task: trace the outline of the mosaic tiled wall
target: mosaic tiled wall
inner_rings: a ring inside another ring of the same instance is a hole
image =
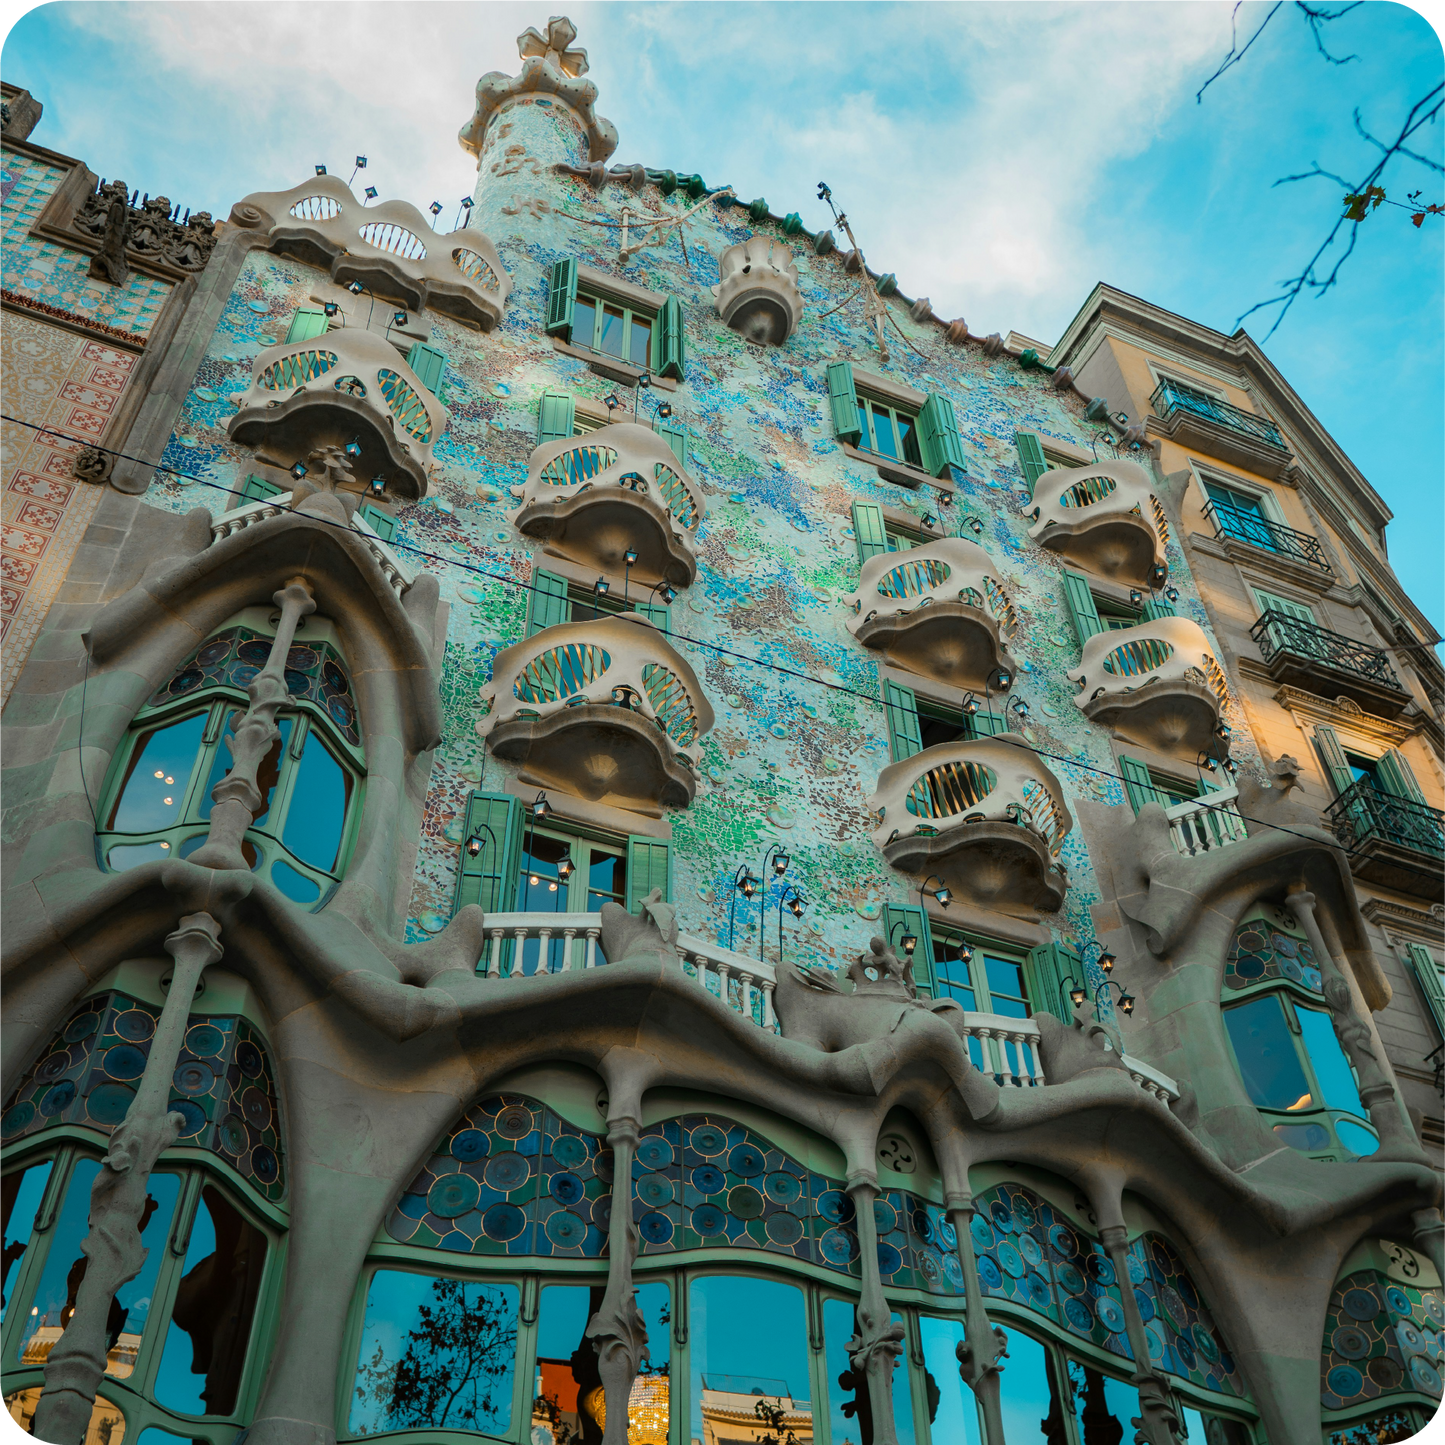
[[[936,500],[888,483],[840,450],[828,414],[825,367],[839,356],[953,400],[969,468],[956,507],[985,519],[984,544],[1009,582],[1019,615],[1020,692],[1033,708],[1025,737],[1043,752],[1080,760],[1110,776],[1052,763],[1069,797],[1124,802],[1105,731],[1083,720],[1064,670],[1078,663],[1078,645],[1064,609],[1059,559],[1028,541],[1014,431],[1024,425],[1087,447],[1093,431],[1039,372],[947,342],[899,308],[893,312],[920,356],[894,334],[892,361],[881,362],[856,300],[823,317],[856,287],[836,255],[816,258],[805,239],[791,240],[807,311],[786,347],[759,352],[720,324],[708,288],[718,280],[718,254],[756,229],[743,209],[712,206],[688,224],[686,257],[676,237],[619,268],[627,279],[681,299],[688,341],[687,383],[666,397],[690,433],[690,469],[708,498],[697,581],[672,604],[673,639],[701,676],[718,718],[703,745],[700,788],[689,809],[671,814],[676,901],[684,931],[727,941],[729,883],[741,861],[756,869],[770,842],[784,842],[810,907],[801,926],[787,919],[788,957],[836,966],[865,948],[886,901],[904,902],[911,881],[889,869],[871,841],[865,802],[889,756],[874,659],[844,630],[845,600],[859,576],[850,504],[862,498],[920,514]],[[444,926],[449,913],[465,797],[483,775],[484,755],[474,731],[477,693],[497,652],[523,634],[527,581],[543,550],[509,525],[510,487],[524,482],[542,391],[561,386],[599,403],[616,386],[553,348],[543,329],[549,267],[559,255],[615,270],[618,231],[583,221],[618,216],[622,204],[672,215],[693,204],[687,196],[591,189],[525,164],[526,155],[480,192],[473,222],[491,233],[515,282],[502,324],[486,336],[433,316],[431,341],[448,356],[442,398],[453,419],[435,445],[430,497],[402,511],[397,543],[426,550],[452,610],[442,691],[447,723],[434,766],[407,935],[416,940]],[[248,453],[225,440],[231,393],[244,389],[257,351],[279,338],[323,278],[299,263],[253,251],[247,258],[163,461],[201,480],[158,481],[147,496],[153,506],[220,510],[248,470]],[[1086,908],[1099,897],[1082,836],[1076,827],[1062,849],[1071,885],[1062,913],[1049,921],[1061,935],[1092,936]],[[1176,538],[1167,551],[1183,614],[1209,629]],[[1242,767],[1259,767],[1242,713],[1228,710]],[[737,948],[756,949],[757,905],[740,912]],[[486,759],[486,787],[496,789],[510,765]],[[748,658],[793,669],[818,682],[766,670]],[[742,660],[693,645],[715,640]],[[769,905],[769,941],[777,928],[775,895]],[[641,412],[665,398],[654,388]]]

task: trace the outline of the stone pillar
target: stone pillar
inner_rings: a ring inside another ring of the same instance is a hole
[[[976,1211],[970,1191],[949,1191],[947,1195],[947,1216],[956,1234],[956,1251],[964,1278],[966,1317],[966,1338],[956,1349],[961,1376],[974,1392],[980,1403],[987,1445],[1005,1445],[1000,1400],[1000,1359],[1007,1357],[1007,1334],[988,1319],[971,1239],[971,1224]]]
[[[861,1267],[861,1296],[856,1311],[857,1332],[846,1344],[852,1369],[866,1378],[871,1408],[874,1445],[898,1445],[892,1400],[893,1374],[897,1357],[902,1351],[903,1326],[892,1322],[890,1307],[884,1295],[878,1263],[877,1231],[873,1205],[878,1193],[876,1174],[860,1172],[849,1176],[846,1188],[855,1208]]]
[[[1305,932],[1316,955],[1323,978],[1323,992],[1340,1045],[1358,1077],[1360,1098],[1382,1143],[1374,1158],[1384,1161],[1427,1162],[1399,1105],[1395,1086],[1376,1053],[1374,1035],[1368,1023],[1357,1014],[1351,989],[1339,964],[1325,942],[1315,912],[1315,896],[1306,890],[1287,895],[1287,906]]]
[[[278,735],[275,717],[289,696],[283,670],[299,620],[315,611],[316,604],[305,578],[295,577],[272,597],[282,612],[265,668],[248,685],[249,708],[235,729],[232,747],[233,768],[212,790],[213,805],[207,842],[189,858],[190,863],[209,868],[248,869],[240,844],[263,801],[257,782],[259,767]]]
[[[628,1445],[628,1406],[631,1390],[643,1359],[648,1357],[648,1339],[643,1317],[637,1305],[631,1271],[640,1238],[632,1218],[632,1163],[638,1140],[639,1120],[625,1115],[609,1120],[608,1142],[614,1150],[614,1171],[609,1229],[609,1274],[603,1301],[584,1332],[597,1351],[605,1401],[605,1424],[603,1445]]]
[[[1416,1248],[1432,1261],[1441,1277],[1445,1280],[1445,1223],[1438,1207],[1413,1211],[1412,1216],[1414,1231],[1412,1238]]]
[[[1151,1366],[1147,1335],[1127,1267],[1127,1228],[1121,1224],[1101,1227],[1100,1238],[1119,1282],[1127,1335],[1135,1362],[1133,1381],[1139,1393],[1142,1417],[1131,1421],[1150,1445],[1184,1445],[1182,1424],[1170,1401],[1167,1383]]]
[[[160,1154],[176,1140],[183,1116],[167,1112],[168,1097],[196,989],[203,969],[221,957],[218,922],[207,913],[182,916],[177,929],[166,938],[165,947],[175,961],[170,990],[158,1021],[143,1075],[125,1119],[114,1130],[101,1168],[92,1187],[89,1232],[79,1248],[87,1261],[72,1317],[47,1358],[43,1386],[32,1427],[35,1436],[54,1445],[80,1445],[86,1435],[96,1394],[107,1363],[107,1321],[116,1290],[137,1275],[148,1257],[137,1228],[146,1202],[149,1176]]]

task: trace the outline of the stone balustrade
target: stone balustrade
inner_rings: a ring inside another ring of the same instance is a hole
[[[1024,515],[1034,518],[1029,537],[1097,575],[1137,586],[1162,586],[1168,575],[1165,548],[1169,538],[1168,524],[1162,507],[1143,468],[1133,461],[1114,459],[1073,468],[1052,469],[1039,477]]]
[[[1191,799],[1165,808],[1174,849],[1183,856],[1194,856],[1245,840],[1248,835],[1244,821],[1238,810],[1238,788],[1231,783],[1198,799]]]

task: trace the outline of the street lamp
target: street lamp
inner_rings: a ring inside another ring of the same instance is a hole
[[[920,907],[925,907],[923,900],[925,895],[934,897],[941,907],[946,909],[951,903],[953,896],[951,890],[944,886],[940,886],[937,890],[930,890],[929,884],[936,881],[941,885],[945,882],[939,875],[930,875],[919,891]]]
[[[906,957],[912,957],[919,941],[918,936],[909,931],[905,931],[899,941]],[[907,929],[907,919],[902,919],[895,922],[890,930],[889,941],[890,948],[893,943],[893,936],[899,928]]]
[[[783,910],[786,906],[796,919],[800,921],[808,901],[790,884],[784,891],[779,900],[779,932],[778,961],[780,967],[783,960]]]
[[[735,911],[738,892],[748,901],[755,895],[762,880],[751,875],[746,864],[740,864],[734,876],[729,916],[729,950],[734,949]]]

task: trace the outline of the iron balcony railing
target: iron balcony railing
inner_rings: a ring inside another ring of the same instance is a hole
[[[1204,508],[1204,514],[1214,523],[1216,538],[1226,537],[1244,542],[1279,555],[1314,566],[1327,573],[1332,570],[1318,538],[1266,519],[1253,512],[1245,511],[1211,499]]]
[[[1259,646],[1264,661],[1268,663],[1278,654],[1288,654],[1306,658],[1368,680],[1382,687],[1403,691],[1402,685],[1383,651],[1339,634],[1318,625],[1269,608],[1251,629],[1251,636]]]
[[[1285,442],[1275,425],[1265,418],[1208,395],[1165,379],[1160,384],[1151,398],[1151,407],[1163,419],[1178,411],[1186,411],[1282,450],[1286,450]]]
[[[1380,841],[1437,859],[1445,858],[1445,813],[1419,802],[1382,793],[1367,779],[1360,779],[1331,804],[1327,811],[1331,829],[1346,847],[1353,850],[1370,841]]]

